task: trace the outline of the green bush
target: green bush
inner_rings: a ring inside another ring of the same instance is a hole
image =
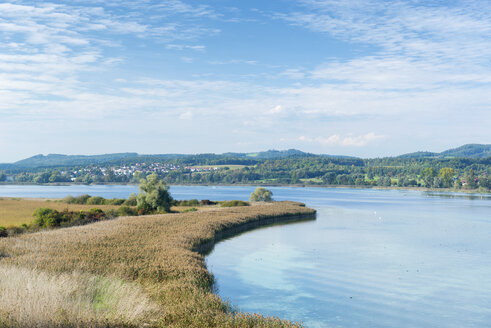
[[[113,209],[109,209],[104,212],[105,216],[105,219],[111,219],[115,218],[119,216],[118,211]]]
[[[33,214],[36,218],[33,223],[36,225],[40,227],[50,227],[56,225],[57,220],[59,224],[58,218],[60,217],[59,212],[53,209],[47,208],[38,208]]]
[[[201,199],[200,204],[205,206],[210,205],[215,205],[218,203],[213,201],[212,201],[205,199],[206,200],[202,200]]]
[[[138,211],[135,209],[124,205],[120,207],[117,212],[118,216],[136,216],[138,215]]]
[[[123,205],[130,206],[136,206],[137,204],[137,195],[134,193],[132,193],[128,198],[128,199],[124,201]]]
[[[221,207],[231,207],[243,206],[247,206],[251,205],[247,202],[240,200],[233,200],[229,201],[225,201],[221,203]]]
[[[87,213],[87,217],[95,220],[99,220],[104,218],[104,211],[98,208],[91,208]]]
[[[74,204],[75,202],[75,198],[71,195],[69,195],[63,198],[63,202],[67,203],[68,204]]]
[[[86,204],[88,199],[92,197],[91,196],[87,194],[82,194],[84,195],[79,195],[81,196],[74,197],[70,195],[64,198],[63,201],[69,204]]]
[[[118,206],[124,204],[126,200],[124,199],[119,199],[116,198],[112,199],[105,199],[104,204],[107,205],[114,205]]]
[[[2,226],[0,226],[0,238],[3,237],[8,237],[8,233],[6,228]]]
[[[94,196],[92,197],[91,197],[86,200],[86,204],[93,205],[104,205],[106,200],[102,197],[98,196]]]
[[[63,226],[64,227],[76,225],[81,225],[118,216],[115,211],[107,214],[99,208],[93,208],[88,211],[84,211],[74,212],[67,209],[61,212],[48,208],[40,208],[34,212],[35,219],[32,224],[32,228],[50,228]]]
[[[136,206],[136,195],[132,194],[127,200],[125,199],[113,198],[115,199],[106,199],[102,197],[98,196],[92,196],[85,194],[80,196],[74,197],[70,195],[65,197],[62,201],[69,204],[77,204],[100,205],[114,205],[118,206],[124,204],[130,206]]]
[[[178,206],[199,206],[200,204],[200,202],[196,199],[192,199],[190,200],[177,200],[173,201],[173,205]]]
[[[190,212],[194,212],[198,211],[198,209],[194,207],[190,208],[189,208],[182,211],[182,213]]]

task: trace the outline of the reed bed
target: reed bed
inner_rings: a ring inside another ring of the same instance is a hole
[[[236,230],[276,218],[305,217],[314,215],[314,211],[292,202],[278,202],[271,204],[261,204],[253,206],[211,209],[206,211],[121,218],[87,225],[41,232],[0,239],[0,302],[0,326],[26,326],[26,322],[42,327],[46,326],[137,327],[143,326],[156,327],[296,327],[301,325],[274,318],[267,318],[257,314],[233,313],[228,305],[212,292],[213,277],[206,269],[203,255],[196,252],[200,245],[211,244],[224,232]],[[101,285],[109,286],[106,292],[100,292]],[[106,300],[102,311],[100,297]],[[18,306],[20,301],[26,306]]]

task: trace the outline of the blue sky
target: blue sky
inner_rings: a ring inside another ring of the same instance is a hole
[[[467,143],[491,143],[491,3],[487,1],[375,1],[289,0],[261,1],[225,0],[203,1],[177,0],[70,1],[0,1],[0,162],[10,162],[41,153],[90,154],[132,151],[142,153],[198,153],[297,148],[308,152],[373,157],[400,154],[419,150],[440,151]]]

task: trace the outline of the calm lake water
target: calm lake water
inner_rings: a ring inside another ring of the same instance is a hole
[[[255,312],[303,322],[308,327],[491,327],[491,196],[385,190],[308,188],[272,188],[275,200],[300,200],[319,212],[315,221],[269,227],[249,232],[217,244],[207,259],[207,266],[215,274],[217,291],[222,298],[227,299],[240,311]],[[107,197],[126,197],[137,190],[136,186],[4,186],[0,187],[0,196],[53,198],[86,193]],[[171,194],[178,199],[247,199],[254,187],[199,187],[171,186]]]

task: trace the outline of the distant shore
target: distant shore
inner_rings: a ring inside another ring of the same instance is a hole
[[[173,184],[169,186],[223,186],[227,187],[231,186],[250,187],[284,187],[313,188],[318,188],[363,189],[390,190],[406,190],[413,191],[436,192],[455,193],[478,194],[491,194],[491,191],[480,189],[465,189],[443,188],[410,187],[403,187],[393,186],[389,187],[377,186],[347,185],[330,185],[308,184],[233,184],[220,183],[218,184]],[[20,185],[27,186],[25,185],[40,186],[60,186],[83,185],[91,186],[104,185],[120,185],[137,186],[139,183],[122,183],[118,182],[90,184],[80,183],[46,183],[42,184],[24,183],[0,182],[0,186],[5,185]]]

